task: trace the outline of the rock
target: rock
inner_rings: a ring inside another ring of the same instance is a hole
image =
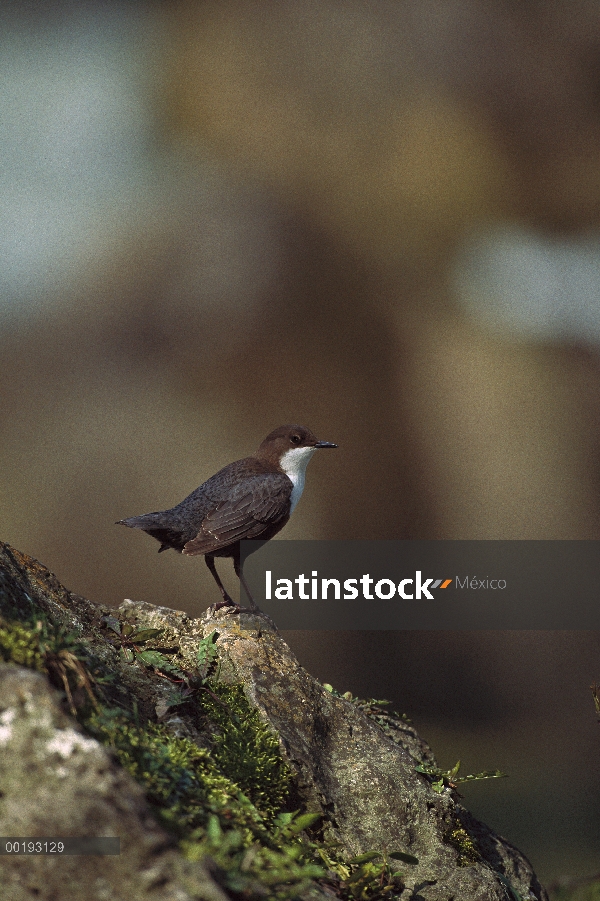
[[[409,724],[327,690],[303,669],[270,621],[250,614],[230,615],[225,608],[194,620],[180,611],[127,600],[116,610],[101,607],[69,592],[36,561],[0,544],[0,612],[5,621],[41,614],[87,643],[94,660],[118,676],[110,688],[115,704],[135,704],[140,721],[160,719],[170,732],[203,748],[211,747],[211,736],[197,716],[198,693],[185,703],[171,706],[173,686],[159,669],[119,650],[114,629],[106,628],[108,616],[139,629],[160,629],[162,650],[183,674],[198,673],[199,641],[218,631],[219,685],[234,686],[241,683],[247,700],[277,737],[281,754],[294,777],[287,809],[301,808],[321,815],[321,831],[311,837],[328,848],[335,839],[345,861],[369,851],[403,852],[418,858],[418,864],[399,863],[403,876],[392,897],[415,901],[492,901],[548,899],[527,860],[520,852],[475,819],[458,802],[451,786],[434,792],[430,778],[414,769],[418,764],[436,765],[431,751]],[[123,836],[121,857],[0,859],[3,885],[10,885],[14,899],[138,898],[228,898],[228,887],[207,857],[204,865],[185,858],[151,812],[142,790],[95,739],[89,737],[61,707],[45,676],[7,664],[0,669],[0,773],[4,794],[0,799],[0,834],[5,835],[55,835],[100,834]],[[331,876],[298,889],[302,898],[342,897],[340,882]],[[84,702],[85,684],[72,693],[71,706]]]
[[[9,664],[0,665],[0,831],[3,836],[22,837],[121,836],[121,854],[113,856],[54,856],[6,855],[0,858],[3,901],[29,901],[34,898],[67,901],[121,899],[152,901],[190,901],[201,898],[210,901],[226,901],[227,897],[203,869],[184,860],[177,852],[172,838],[158,826],[138,785],[96,740],[85,735],[76,723],[60,710],[57,693],[41,674]]]

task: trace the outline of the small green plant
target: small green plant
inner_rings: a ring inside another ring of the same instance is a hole
[[[46,672],[54,685],[64,690],[71,713],[76,717],[77,707],[82,705],[82,696],[95,707],[96,701],[92,688],[92,677],[87,666],[87,653],[78,634],[70,631],[61,626],[55,626],[47,621],[45,617],[40,616],[33,622],[8,621],[0,617],[0,656],[4,659],[42,672]]]
[[[209,635],[202,639],[199,643],[197,654],[197,665],[200,679],[204,682],[212,675],[217,681],[219,677],[219,658],[218,649],[216,644],[219,634],[215,629]]]
[[[182,848],[188,859],[197,860],[208,857],[211,862],[211,868],[218,880],[227,890],[244,899],[295,899],[308,888],[313,881],[326,876],[323,867],[311,857],[311,847],[299,837],[302,831],[316,816],[309,813],[298,817],[297,812],[281,815],[287,819],[278,821],[273,830],[262,843],[248,843],[241,829],[224,829],[221,820],[215,815],[210,815],[205,832],[191,835],[191,839],[182,843]]]
[[[381,852],[371,851],[351,859],[348,864],[350,872],[347,878],[342,883],[342,897],[351,901],[372,901],[376,899],[393,898],[395,892],[400,893],[404,887],[403,872],[394,866],[393,861],[401,861],[413,864],[418,863],[418,859],[403,852]]]
[[[201,690],[210,694],[217,703],[222,703],[208,685],[208,677],[214,675],[218,679],[218,655],[216,644],[219,633],[215,631],[200,641],[197,654],[198,668],[198,675],[187,673],[174,663],[170,657],[179,651],[179,647],[151,647],[153,643],[165,633],[165,629],[147,628],[138,629],[128,622],[121,622],[111,614],[102,618],[104,625],[119,636],[121,654],[127,662],[136,662],[164,677],[174,686],[169,693],[157,703],[156,711],[159,719],[164,719],[170,709],[186,703],[192,699],[196,691]]]
[[[382,708],[390,706],[391,702],[383,699],[361,699],[352,695],[350,691],[342,693],[338,692],[328,683],[323,683],[323,688],[335,697],[341,698],[352,703],[355,707],[377,724],[387,736],[397,743],[401,743],[400,737],[402,732],[411,724],[411,720],[404,714],[400,714],[393,710],[386,711]]]
[[[168,649],[152,647],[153,643],[165,633],[165,629],[147,628],[139,628],[126,621],[122,622],[112,615],[108,615],[101,618],[104,625],[119,637],[120,650],[123,657],[127,662],[137,661],[148,667],[152,667],[158,671],[178,677],[186,675],[174,665],[165,652],[173,654],[178,651],[178,647]]]
[[[499,770],[493,771],[483,771],[477,774],[459,775],[461,763],[460,760],[449,770],[445,771],[433,766],[422,764],[415,766],[416,771],[428,777],[434,791],[441,794],[445,789],[455,790],[460,783],[507,777],[507,774],[503,773]]]
[[[396,892],[401,892],[403,888],[403,871],[398,869],[396,860],[413,865],[418,863],[418,858],[404,852],[368,851],[349,860],[339,853],[339,844],[332,841],[318,844],[310,843],[314,853],[326,868],[328,875],[327,881],[335,890],[337,896],[347,901],[376,901],[380,899],[397,897]]]

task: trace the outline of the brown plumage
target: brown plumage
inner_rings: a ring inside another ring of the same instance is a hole
[[[254,455],[227,465],[171,509],[128,518],[117,522],[132,528],[142,529],[161,543],[160,552],[171,548],[187,555],[204,555],[207,565],[219,587],[224,604],[239,609],[224,588],[215,567],[214,557],[232,557],[235,571],[245,588],[253,608],[257,609],[240,570],[240,541],[244,539],[268,540],[278,533],[286,524],[303,490],[305,467],[316,448],[337,447],[330,442],[318,441],[310,429],[295,425],[285,425],[271,432]]]

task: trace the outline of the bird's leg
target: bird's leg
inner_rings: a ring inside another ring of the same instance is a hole
[[[225,589],[217,572],[214,560],[214,556],[206,554],[205,559],[206,563],[218,586],[223,598],[223,601],[213,605],[209,609],[214,611],[226,607],[230,608],[228,612],[234,614],[238,614],[243,612],[254,613],[264,617],[274,626],[271,620],[262,613],[256,604],[252,596],[246,581],[241,571],[239,556],[234,556],[233,562],[235,571],[249,598],[251,605],[250,607],[242,607],[233,601]]]
[[[245,590],[251,605],[249,609],[253,612],[260,612],[258,606],[254,600],[241,569],[239,555],[235,555],[233,559],[235,572]]]
[[[216,582],[223,597],[223,601],[216,605],[214,605],[214,609],[220,609],[221,607],[228,606],[238,608],[239,606],[234,602],[225,589],[217,572],[213,555],[205,555],[205,561],[208,568]]]

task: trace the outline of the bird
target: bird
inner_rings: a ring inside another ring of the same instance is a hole
[[[119,520],[116,524],[142,530],[160,542],[159,553],[171,549],[190,556],[203,555],[207,566],[218,586],[223,600],[213,608],[229,607],[233,613],[248,609],[253,612],[260,612],[251,594],[240,567],[240,542],[245,539],[266,541],[275,536],[287,523],[304,490],[306,466],[317,449],[339,447],[333,442],[318,440],[311,430],[303,426],[288,424],[275,429],[263,440],[255,454],[227,465],[206,481],[175,506],[169,509]],[[249,598],[251,608],[243,608],[234,602],[223,586],[215,565],[215,557],[232,557],[234,569]]]

